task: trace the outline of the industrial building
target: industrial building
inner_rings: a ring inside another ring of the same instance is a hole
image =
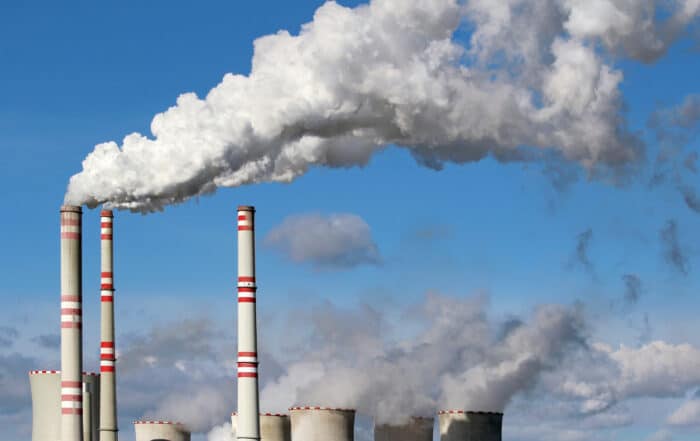
[[[114,217],[110,210],[102,210],[100,217],[101,267],[100,300],[101,304],[99,374],[82,373],[82,208],[74,206],[62,206],[60,212],[61,264],[60,323],[61,335],[61,370],[29,372],[32,402],[32,441],[117,441],[116,348],[115,344],[113,243]],[[241,441],[354,441],[355,410],[315,406],[291,407],[288,414],[260,413],[256,305],[257,288],[255,268],[255,209],[251,206],[239,206],[237,212],[238,254],[237,296],[238,314],[238,328],[237,379],[238,383],[237,410],[231,417],[232,438]],[[438,413],[440,441],[501,441],[502,413],[461,410],[446,410]],[[434,417],[413,417],[398,425],[377,424],[374,430],[375,441],[433,441]],[[134,421],[136,441],[190,441],[190,432],[184,424],[168,421]]]

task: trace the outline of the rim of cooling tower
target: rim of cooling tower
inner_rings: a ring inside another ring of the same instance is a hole
[[[451,414],[482,414],[499,415],[503,415],[503,412],[483,411],[476,411],[464,410],[453,409],[449,410],[442,410],[438,412],[438,415]]]
[[[59,374],[62,372],[59,370],[30,370],[29,375],[53,374]],[[96,372],[83,372],[82,375],[87,376],[99,376],[100,374]]]
[[[330,411],[351,412],[356,412],[356,409],[342,408],[325,407],[319,406],[296,406],[294,407],[290,407],[289,409],[290,411],[301,410],[319,410]]]
[[[279,417],[286,417],[290,416],[288,414],[280,413],[274,413],[264,412],[260,412],[259,414],[260,416]],[[237,417],[237,412],[232,412],[231,414],[232,416],[236,415]]]

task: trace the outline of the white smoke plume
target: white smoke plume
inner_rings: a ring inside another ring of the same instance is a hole
[[[233,435],[232,428],[230,423],[225,423],[220,426],[217,426],[210,430],[207,435],[207,441],[236,441]]]
[[[402,335],[394,335],[392,329],[398,322],[369,307],[348,311],[326,304],[305,315],[295,312],[296,319],[305,323],[308,331],[297,344],[292,337],[284,353],[296,355],[280,362],[287,370],[262,386],[261,402],[266,411],[283,412],[292,405],[315,405],[358,409],[361,414],[370,415],[379,423],[400,423],[415,415],[433,415],[440,409],[461,409],[481,411],[504,411],[517,398],[551,404],[563,418],[577,418],[593,427],[609,427],[629,424],[632,418],[621,403],[635,399],[681,397],[700,384],[700,349],[691,345],[652,341],[638,347],[613,347],[592,341],[583,306],[540,305],[529,318],[496,319],[489,314],[487,298],[480,296],[461,299],[430,293],[422,303],[408,307],[399,318]]]
[[[555,368],[566,353],[585,346],[583,319],[578,309],[544,305],[535,312],[530,322],[509,321],[505,327],[488,320],[485,297],[463,300],[432,294],[408,318],[423,327],[418,334],[393,341],[384,334],[385,326],[380,314],[368,308],[358,313],[343,312],[327,305],[314,311],[308,319],[313,326],[311,345],[301,358],[289,361],[287,372],[263,388],[261,402],[278,412],[293,404],[357,408],[362,413],[374,416],[379,423],[399,423],[413,415],[433,415],[438,409],[449,408],[492,411],[502,411],[516,393],[527,390],[536,384],[542,372]]]
[[[315,166],[342,167],[366,165],[374,153],[390,144],[406,148],[423,165],[439,169],[443,162],[465,163],[491,155],[500,160],[530,160],[547,151],[581,164],[592,174],[635,164],[643,155],[640,141],[626,129],[619,87],[624,74],[605,61],[621,55],[646,62],[659,58],[697,16],[700,4],[697,0],[509,0],[505,1],[473,0],[463,3],[456,0],[373,0],[368,4],[349,9],[331,1],[321,6],[296,36],[284,31],[256,39],[250,75],[229,74],[202,99],[189,92],[178,97],[176,105],[152,118],[150,137],[134,132],[121,141],[98,144],[83,162],[83,170],[71,178],[65,199],[66,203],[109,206],[147,212],[225,187],[264,182],[289,182]],[[466,44],[461,43],[467,28],[471,33]]]

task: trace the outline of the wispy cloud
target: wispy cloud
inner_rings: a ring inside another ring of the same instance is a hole
[[[659,236],[662,243],[663,255],[666,262],[681,273],[685,275],[689,273],[690,267],[687,254],[681,245],[678,235],[678,229],[677,222],[672,219],[667,221],[663,228],[659,231]]]
[[[329,215],[315,214],[307,214],[291,216],[287,218],[279,225],[271,230],[265,238],[265,244],[277,250],[292,261],[302,263],[309,263],[318,268],[345,269],[363,265],[379,265],[382,260],[379,250],[373,239],[369,225],[360,217],[353,214],[342,213]]]

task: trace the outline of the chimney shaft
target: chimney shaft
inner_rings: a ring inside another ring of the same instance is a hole
[[[103,210],[100,215],[101,261],[101,285],[100,289],[101,305],[100,383],[100,441],[117,441],[117,422],[116,399],[114,320],[113,249],[113,214],[111,210]]]
[[[255,208],[248,206],[239,206],[237,211],[238,239],[238,350],[237,366],[238,394],[238,417],[237,440],[260,440],[258,381],[257,334],[256,329],[256,291],[254,237],[254,220]]]
[[[82,211],[80,207],[74,206],[62,206],[60,215],[61,223],[61,365],[61,441],[83,441],[82,365],[82,286],[81,225]]]

